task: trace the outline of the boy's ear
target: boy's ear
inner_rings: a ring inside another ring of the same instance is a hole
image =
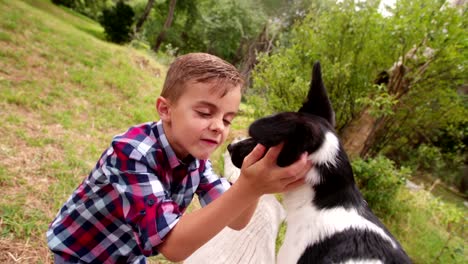
[[[156,102],[156,109],[158,113],[161,120],[164,121],[169,121],[170,119],[170,105],[169,101],[166,98],[159,96]]]

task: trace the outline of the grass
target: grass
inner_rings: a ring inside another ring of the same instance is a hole
[[[45,242],[45,231],[62,204],[88,173],[113,136],[124,131],[130,126],[140,122],[157,119],[154,109],[154,102],[162,85],[165,68],[149,55],[129,47],[115,45],[103,41],[103,31],[99,24],[63,8],[58,7],[47,1],[2,1],[0,5],[1,18],[0,28],[0,119],[5,121],[0,123],[0,185],[2,192],[0,199],[0,263],[15,263],[15,259],[27,263],[52,263]]]
[[[464,228],[467,215],[466,208],[462,208],[450,203],[446,203],[440,199],[435,197],[427,191],[423,190],[412,192],[406,189],[402,189],[398,194],[395,202],[400,205],[398,212],[395,216],[389,217],[381,216],[390,230],[400,241],[415,263],[466,263],[468,258],[464,250],[467,234]]]
[[[152,56],[130,46],[119,46],[104,41],[103,31],[99,24],[67,9],[58,7],[45,0],[33,0],[15,1],[0,0],[0,121],[0,210],[0,263],[51,263],[51,257],[46,245],[45,235],[48,225],[66,199],[89,172],[114,135],[123,132],[133,124],[158,119],[154,109],[154,102],[161,88],[168,56]],[[423,192],[414,193],[400,192],[398,200],[402,209],[398,215],[386,218],[386,223],[403,244],[416,263],[467,263],[467,258],[464,249],[466,242],[466,231],[462,228],[466,217],[466,208],[455,207]],[[237,136],[245,134],[245,129],[251,120],[248,114],[253,107],[242,104],[244,114],[235,119],[229,140]],[[223,171],[222,155],[225,145],[213,154],[214,167],[219,173]],[[150,263],[171,263],[160,257],[150,258]],[[281,244],[285,229],[283,224],[276,245]]]

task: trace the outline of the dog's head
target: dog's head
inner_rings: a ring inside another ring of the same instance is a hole
[[[234,165],[240,168],[246,155],[250,153],[255,146],[259,143],[268,148],[284,142],[284,146],[277,160],[278,166],[288,166],[298,159],[301,154],[306,151],[310,154],[317,153],[326,142],[331,143],[331,147],[334,153],[338,146],[338,141],[333,131],[335,123],[333,110],[325,89],[322,79],[320,65],[318,62],[314,64],[313,74],[307,99],[298,112],[286,112],[262,118],[257,120],[250,125],[249,130],[250,138],[230,145],[227,147]],[[325,145],[327,149],[320,152],[321,156],[329,152],[330,143]]]

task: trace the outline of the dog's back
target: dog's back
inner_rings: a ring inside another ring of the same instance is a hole
[[[279,264],[293,263],[412,263],[398,242],[372,212],[356,187],[350,162],[334,130],[334,113],[321,78],[320,64],[316,63],[307,100],[298,112],[287,112],[259,119],[248,128],[251,139],[236,144],[230,147],[233,163],[240,168],[243,159],[258,142],[269,147],[285,142],[277,161],[279,166],[286,166],[294,162],[304,150],[308,152],[314,166],[306,176],[306,184],[284,195],[283,202],[287,212],[287,231],[277,259]]]

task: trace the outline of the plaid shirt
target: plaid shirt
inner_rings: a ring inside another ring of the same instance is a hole
[[[147,123],[132,127],[125,133],[114,137],[111,145],[102,155],[95,168],[74,192],[59,212],[47,231],[48,246],[56,254],[65,260],[75,263],[111,263],[145,263],[145,256],[157,255],[156,246],[163,242],[164,238],[176,224],[196,193],[203,207],[218,197],[230,187],[229,182],[223,178],[219,178],[213,171],[209,160],[201,160],[193,159],[186,165],[176,157],[166,138],[161,121],[154,123]]]

